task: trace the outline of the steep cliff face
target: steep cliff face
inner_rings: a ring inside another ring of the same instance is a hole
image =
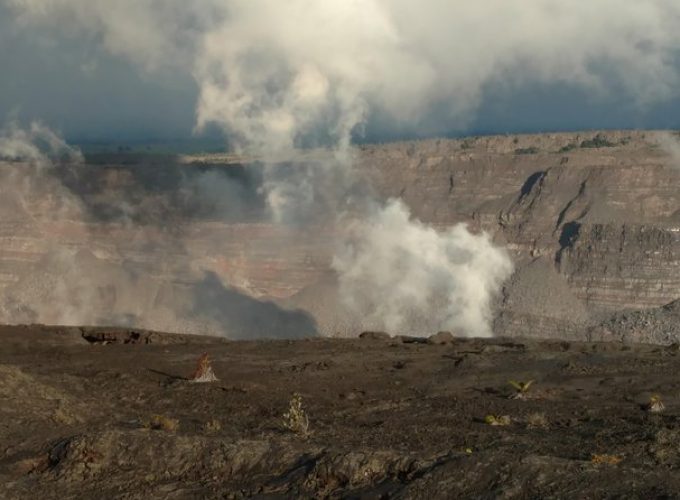
[[[0,311],[4,322],[120,323],[158,329],[243,336],[256,324],[257,336],[273,335],[264,319],[253,319],[272,312],[273,303],[307,311],[311,314],[278,310],[271,318],[329,335],[354,335],[361,329],[361,320],[344,315],[337,301],[337,283],[330,268],[338,229],[325,224],[284,226],[272,224],[263,216],[261,165],[238,166],[233,158],[203,157],[186,158],[183,163],[136,161],[127,166],[118,158],[103,159],[74,171],[66,167],[37,178],[16,164],[0,164],[3,181],[0,205]],[[469,138],[462,140],[434,140],[359,147],[356,151],[357,169],[382,199],[401,197],[419,220],[442,229],[458,223],[490,233],[497,244],[509,248],[517,269],[496,299],[495,334],[580,338],[616,311],[660,307],[680,297],[680,162],[663,149],[664,135],[647,131]],[[251,321],[225,311],[224,302],[231,300],[248,310]]]
[[[443,226],[463,221],[476,230],[489,231],[497,241],[513,251],[517,267],[515,275],[506,285],[499,303],[496,332],[507,335],[582,336],[583,326],[613,311],[663,306],[680,296],[680,159],[672,157],[662,146],[664,134],[635,132],[602,133],[480,138],[461,141],[432,141],[379,148],[368,148],[364,159],[385,196],[403,196],[422,220]],[[555,297],[547,304],[545,297]],[[571,311],[565,313],[565,303]]]
[[[558,255],[559,271],[565,277],[578,297],[597,310],[606,311],[661,306],[680,295],[680,227],[660,224],[633,225],[613,223],[605,224],[571,223],[569,239]]]

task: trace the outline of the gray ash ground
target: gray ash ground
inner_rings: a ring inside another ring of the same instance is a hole
[[[218,339],[108,329],[33,327],[0,327],[0,497],[9,499],[136,498],[669,498],[680,497],[680,351],[678,346],[501,339],[459,339],[441,344],[399,338],[319,339],[288,341],[229,342]],[[285,430],[282,418],[294,393],[300,393],[311,426],[306,438]],[[186,380],[203,352],[208,352],[220,382],[197,385]],[[535,381],[524,399],[513,399],[509,380]],[[666,408],[655,414],[644,409],[652,394],[660,394]],[[509,426],[494,426],[484,421],[488,416],[509,417]]]

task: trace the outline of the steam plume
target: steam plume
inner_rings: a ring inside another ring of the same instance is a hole
[[[664,151],[668,153],[671,158],[673,166],[680,171],[680,138],[676,132],[675,134],[668,132],[662,132],[657,135],[658,143]]]
[[[512,271],[512,263],[506,254],[493,246],[487,234],[473,235],[461,224],[439,234],[416,220],[411,220],[409,212],[402,202],[390,199],[387,205],[367,219],[356,222],[350,239],[335,258],[333,267],[338,271],[342,296],[349,310],[364,318],[366,328],[386,329],[395,333],[425,333],[446,329],[478,336],[489,336],[490,302],[493,294]]]

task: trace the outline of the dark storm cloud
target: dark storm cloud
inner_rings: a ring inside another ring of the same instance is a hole
[[[125,60],[110,55],[90,38],[73,39],[53,32],[28,29],[16,22],[5,7],[0,2],[0,66],[2,73],[0,80],[0,122],[16,119],[24,123],[40,120],[59,130],[70,139],[128,141],[137,139],[184,138],[191,136],[194,120],[194,108],[198,90],[190,75],[174,72],[141,74],[136,68]]]
[[[557,19],[553,38],[545,36],[538,20],[550,17],[539,8],[517,7],[513,23],[520,26],[515,30],[506,25],[496,36],[505,44],[486,44],[480,52],[475,49],[493,26],[438,32],[440,21],[431,26],[433,33],[426,37],[398,23],[403,10],[395,6],[389,16],[397,37],[407,41],[421,60],[396,57],[383,39],[349,31],[346,41],[332,39],[334,32],[325,33],[327,48],[353,50],[352,36],[362,43],[380,42],[377,55],[384,60],[385,73],[364,82],[369,94],[381,79],[394,78],[387,66],[401,72],[400,81],[413,80],[413,92],[396,91],[395,102],[412,100],[420,111],[408,115],[410,120],[394,120],[395,104],[375,102],[365,127],[354,134],[358,140],[381,140],[414,136],[487,132],[517,132],[598,128],[667,128],[680,126],[680,100],[672,88],[677,82],[677,41],[665,31],[664,14],[670,23],[678,11],[655,1],[636,9],[621,5],[614,11],[608,11],[609,0],[598,0],[582,14],[590,16],[575,33],[567,32]],[[17,118],[25,122],[40,118],[73,140],[117,140],[178,139],[191,137],[196,120],[196,104],[200,94],[199,114],[206,122],[238,122],[238,113],[222,109],[209,99],[211,86],[235,71],[227,49],[235,46],[228,29],[238,35],[239,26],[253,28],[251,16],[263,2],[235,9],[240,17],[232,21],[220,14],[222,6],[230,7],[240,2],[209,0],[202,9],[168,1],[158,16],[169,28],[149,22],[148,35],[125,35],[125,8],[143,27],[147,7],[153,9],[148,0],[127,7],[121,3],[61,1],[48,5],[41,1],[5,0],[0,2],[0,119]],[[386,7],[380,2],[369,2],[363,10],[378,34]],[[445,7],[432,0],[442,19],[464,19],[473,9]],[[522,40],[515,33],[535,16],[537,27]],[[431,85],[426,81],[430,72],[441,73],[441,84]],[[574,7],[567,13],[554,12],[554,16],[579,18]],[[425,7],[415,18],[432,23]],[[201,52],[201,35],[214,42]],[[468,48],[457,43],[466,33],[471,42]],[[425,90],[436,99],[432,104],[421,99]],[[595,55],[582,64],[579,58],[583,52]],[[270,34],[273,40],[287,35],[284,30]],[[632,41],[616,40],[623,32],[630,34]],[[259,71],[251,53],[248,68]],[[43,13],[47,23],[31,23]],[[489,15],[489,25],[499,21],[498,16]],[[561,53],[560,36],[569,51]],[[314,73],[307,72],[305,81],[314,80]],[[495,3],[480,10],[495,11]],[[258,16],[264,27],[268,16]],[[323,135],[320,126],[311,135]],[[332,86],[337,84],[323,71]],[[87,23],[87,29],[73,27]]]

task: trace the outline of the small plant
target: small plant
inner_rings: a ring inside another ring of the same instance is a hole
[[[206,383],[218,381],[218,380],[212,368],[208,354],[209,353],[204,353],[198,360],[196,369],[190,378],[191,382],[198,383]]]
[[[577,144],[573,143],[569,143],[558,150],[559,153],[565,153],[573,150],[577,148],[578,146]]]
[[[660,413],[664,411],[665,407],[660,395],[651,395],[649,402],[646,406],[647,410],[652,413]]]
[[[523,400],[527,399],[527,394],[532,385],[534,381],[530,380],[526,382],[510,380],[508,383],[515,389],[515,393],[511,397],[511,399],[518,399]]]
[[[591,458],[591,463],[598,465],[616,465],[620,463],[623,459],[622,457],[617,455],[601,454],[593,454]]]
[[[289,409],[283,416],[283,427],[305,438],[309,433],[309,419],[303,407],[301,395],[294,393],[289,405]]]
[[[510,425],[511,421],[510,417],[506,415],[487,415],[484,420],[487,425],[494,426],[506,426]]]
[[[145,427],[154,430],[162,430],[168,432],[176,432],[179,428],[179,421],[176,419],[174,419],[160,415],[154,415],[146,422]]]
[[[590,140],[585,140],[581,142],[580,147],[583,148],[596,148],[611,147],[615,147],[617,144],[610,141],[602,134],[598,134]]]
[[[531,155],[539,153],[541,151],[536,147],[529,147],[527,148],[519,148],[515,150],[515,154],[518,155]]]
[[[474,142],[476,141],[472,138],[466,138],[468,139],[464,139],[460,146],[462,150],[469,149],[470,149],[474,147]]]
[[[213,419],[205,423],[204,428],[206,432],[211,433],[215,433],[219,432],[222,428],[220,421],[216,419]]]
[[[544,413],[533,413],[528,415],[526,419],[526,424],[528,428],[546,428],[549,426],[548,421]]]

